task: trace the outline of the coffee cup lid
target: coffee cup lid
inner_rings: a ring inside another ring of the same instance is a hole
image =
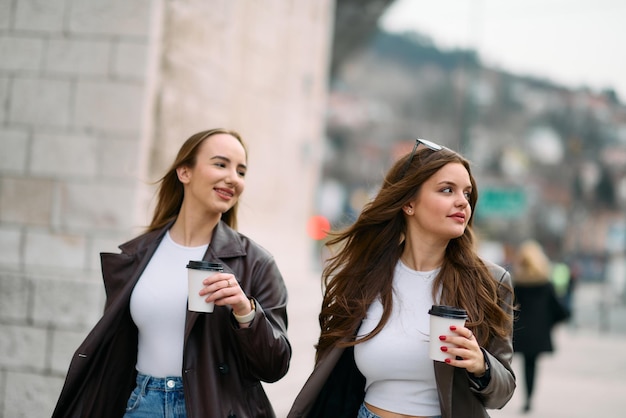
[[[450,318],[459,319],[468,319],[467,311],[465,309],[448,306],[442,305],[432,305],[431,309],[427,312],[431,315]]]
[[[203,260],[196,261],[192,260],[190,260],[187,265],[186,268],[192,269],[205,270],[219,271],[223,271],[223,267],[222,264],[218,263],[214,263]]]

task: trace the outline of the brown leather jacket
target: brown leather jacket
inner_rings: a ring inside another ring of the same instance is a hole
[[[516,387],[515,376],[511,367],[511,362],[513,355],[512,338],[504,339],[493,339],[489,345],[483,349],[490,366],[490,382],[481,390],[464,369],[454,367],[442,362],[433,361],[441,411],[442,418],[484,418],[489,417],[486,409],[500,409],[510,400]],[[347,349],[335,347],[317,362],[312,373],[296,398],[287,418],[320,417],[332,416],[334,417],[355,416],[354,408],[363,402],[365,380],[356,367],[352,348]],[[510,274],[500,266],[487,263],[495,280],[505,284],[510,288],[511,284]],[[501,285],[500,298],[502,307],[511,313],[512,294]]]
[[[226,417],[231,418],[275,417],[274,412],[260,382],[275,382],[287,373],[291,357],[291,347],[287,338],[287,289],[272,256],[257,244],[220,222],[215,228],[210,245],[203,259],[224,264],[225,271],[233,273],[246,294],[255,299],[257,312],[250,328],[239,328],[229,307],[216,307],[212,315],[187,311],[182,374],[188,418]],[[129,395],[135,386],[137,350],[137,330],[130,316],[129,305],[132,290],[167,230],[169,226],[160,230],[147,233],[120,246],[121,254],[101,253],[103,276],[107,298],[103,316],[74,354],[53,417],[123,417]]]

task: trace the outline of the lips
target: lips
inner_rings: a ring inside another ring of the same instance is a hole
[[[465,222],[466,218],[465,214],[463,213],[456,213],[449,216],[449,217],[456,220],[460,222]]]
[[[214,189],[219,196],[225,199],[229,199],[233,197],[235,192],[229,189],[221,188],[214,188]]]

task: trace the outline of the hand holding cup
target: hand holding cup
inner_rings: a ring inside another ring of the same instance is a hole
[[[445,351],[442,351],[441,347],[455,347],[451,342],[439,339],[443,336],[450,334],[450,326],[463,327],[468,316],[464,309],[441,305],[433,305],[429,311],[430,317],[430,338],[429,355],[431,359],[438,361],[444,362],[448,359],[452,359],[455,357]]]
[[[212,313],[214,309],[214,301],[207,301],[205,296],[201,293],[205,288],[204,279],[224,271],[221,264],[208,262],[203,260],[197,261],[190,260],[186,267],[188,270],[188,309],[191,311]]]
[[[429,353],[431,359],[444,362],[453,366],[464,368],[469,372],[479,376],[485,373],[486,369],[485,359],[482,351],[473,333],[470,329],[465,327],[465,322],[467,318],[467,312],[463,309],[439,305],[433,305],[429,312],[431,316],[430,342]]]
[[[199,291],[199,295],[205,298],[206,303],[213,303],[218,306],[225,306],[230,305],[235,315],[243,316],[251,311],[251,305],[250,300],[240,287],[239,283],[234,275],[230,273],[221,272],[205,277],[202,283],[204,287]]]

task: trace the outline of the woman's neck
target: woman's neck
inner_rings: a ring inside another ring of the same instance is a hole
[[[441,267],[443,262],[446,248],[445,246],[437,246],[422,242],[416,243],[407,239],[403,252],[400,259],[408,267],[416,271],[431,271]]]
[[[181,245],[191,247],[203,245],[210,243],[214,229],[220,219],[220,215],[213,218],[205,216],[193,216],[182,208],[176,220],[170,229],[170,235],[173,241]]]

